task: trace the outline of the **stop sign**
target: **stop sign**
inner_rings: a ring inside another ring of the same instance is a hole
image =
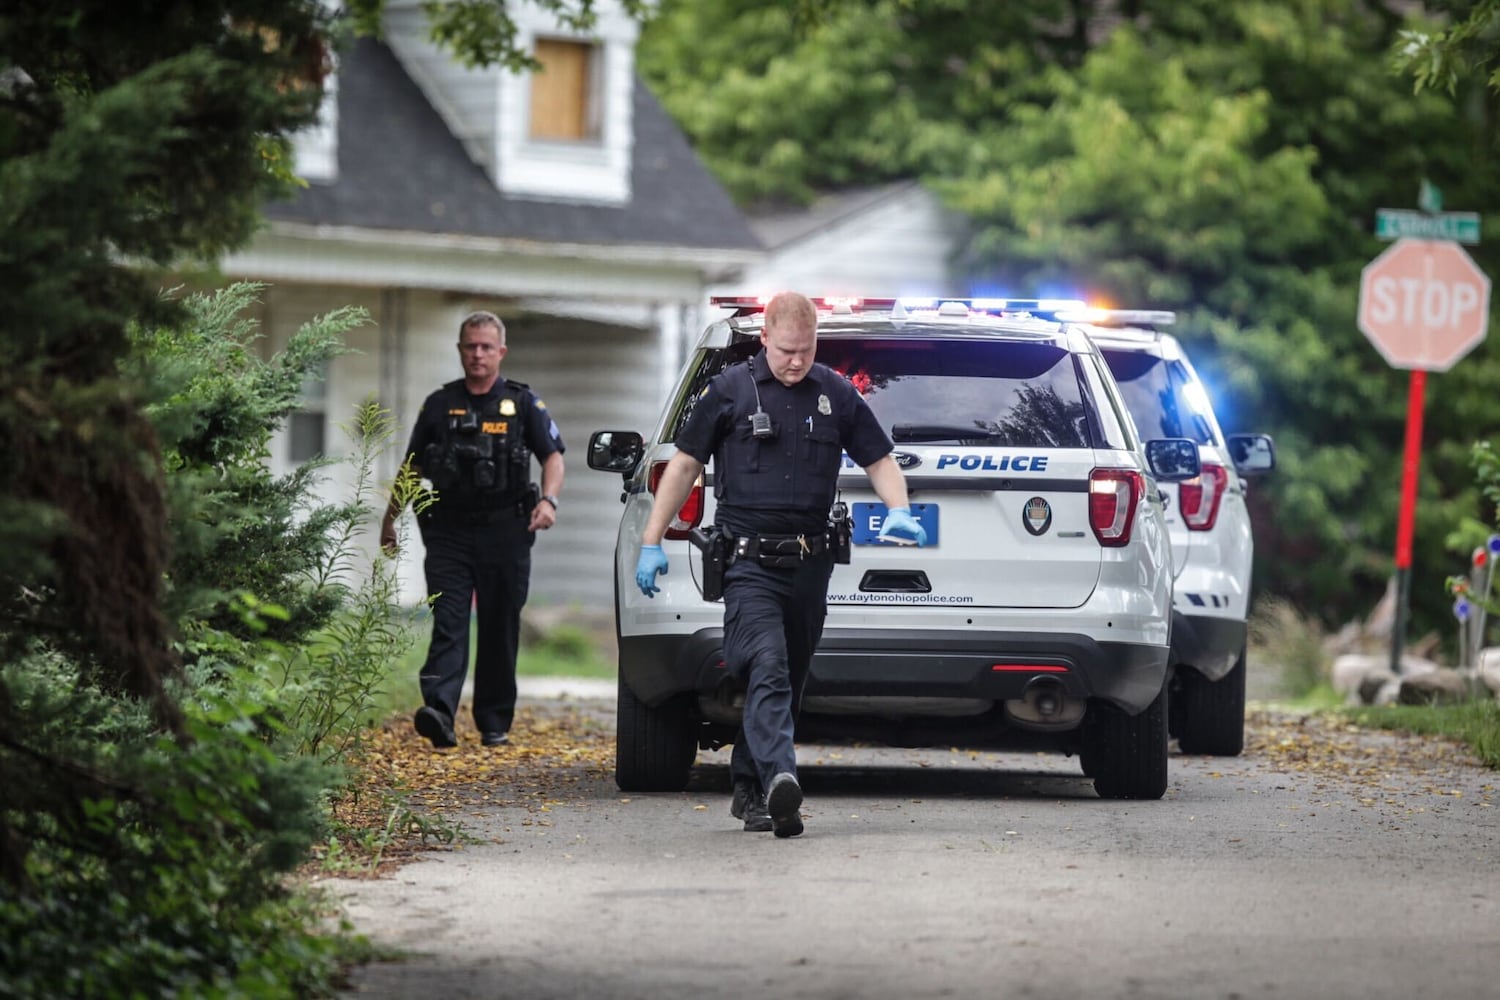
[[[1490,281],[1456,242],[1402,238],[1363,268],[1359,299],[1358,326],[1394,368],[1446,371],[1484,339],[1488,322]]]

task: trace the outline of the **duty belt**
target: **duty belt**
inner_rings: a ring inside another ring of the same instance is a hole
[[[506,503],[496,508],[476,511],[454,510],[442,510],[441,502],[434,504],[430,510],[420,518],[436,524],[469,526],[489,524],[518,517],[528,516],[530,512],[523,499]]]
[[[764,568],[794,568],[806,559],[823,553],[830,548],[828,533],[824,533],[787,536],[761,535],[734,538],[730,554],[730,563],[745,559],[755,558]]]

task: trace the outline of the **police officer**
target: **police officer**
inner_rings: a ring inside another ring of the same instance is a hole
[[[484,746],[507,744],[517,696],[516,667],[521,609],[527,599],[534,533],[554,525],[564,476],[563,441],[543,402],[526,385],[499,377],[499,367],[507,352],[504,324],[494,313],[480,311],[470,314],[460,324],[458,348],[465,378],[448,383],[425,399],[406,450],[417,473],[431,481],[439,498],[417,516],[426,551],[424,570],[429,593],[434,594],[432,640],[419,678],[424,704],[415,714],[414,728],[437,748],[457,746],[454,722],[468,666],[471,601],[478,614],[472,714]],[[395,520],[401,512],[393,500],[382,522],[381,543],[388,553],[396,552]],[[530,460],[534,454],[542,466],[540,492],[530,485]]]
[[[803,833],[794,744],[795,721],[810,663],[825,621],[827,587],[834,563],[827,526],[844,450],[865,470],[877,495],[890,508],[880,536],[887,541],[923,545],[926,533],[909,513],[905,478],[891,455],[893,444],[860,395],[844,377],[815,361],[817,313],[810,299],[785,291],[767,303],[761,337],[762,351],[746,363],[728,368],[708,384],[675,441],[678,450],[659,482],[643,536],[635,580],[647,597],[659,591],[654,578],[669,569],[660,539],[711,456],[715,465],[716,524],[733,539],[724,584],[724,651],[727,670],[748,684],[741,727],[731,755],[732,813],[750,831],[772,830],[778,838]]]

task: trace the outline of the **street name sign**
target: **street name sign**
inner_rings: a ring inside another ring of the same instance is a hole
[[[1417,211],[1381,208],[1377,210],[1375,235],[1380,239],[1391,240],[1407,237],[1426,239],[1449,240],[1472,245],[1480,243],[1480,218],[1478,213],[1460,212],[1430,214]]]

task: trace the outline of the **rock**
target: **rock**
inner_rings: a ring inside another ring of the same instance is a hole
[[[1377,706],[1388,706],[1398,704],[1402,680],[1392,675],[1387,675],[1388,679],[1381,685],[1368,703]]]
[[[1479,651],[1476,668],[1476,673],[1481,683],[1496,697],[1500,697],[1500,647],[1487,647]]]
[[[1391,636],[1396,616],[1398,595],[1395,577],[1393,576],[1389,581],[1382,597],[1365,621],[1363,631],[1367,638],[1386,639]]]
[[[1359,693],[1364,684],[1365,678],[1377,672],[1388,675],[1389,658],[1366,653],[1345,653],[1335,658],[1330,671],[1331,684],[1338,693],[1348,696]]]
[[[1401,660],[1401,676],[1406,677],[1421,676],[1448,669],[1434,661],[1417,655],[1404,653]]]
[[[1466,700],[1469,695],[1469,685],[1458,671],[1448,668],[1440,668],[1433,671],[1401,677],[1397,702],[1404,705],[1439,705],[1454,704]]]
[[[1382,667],[1366,673],[1356,692],[1358,703],[1368,705],[1394,703],[1399,688],[1400,678],[1390,672],[1387,668]]]

